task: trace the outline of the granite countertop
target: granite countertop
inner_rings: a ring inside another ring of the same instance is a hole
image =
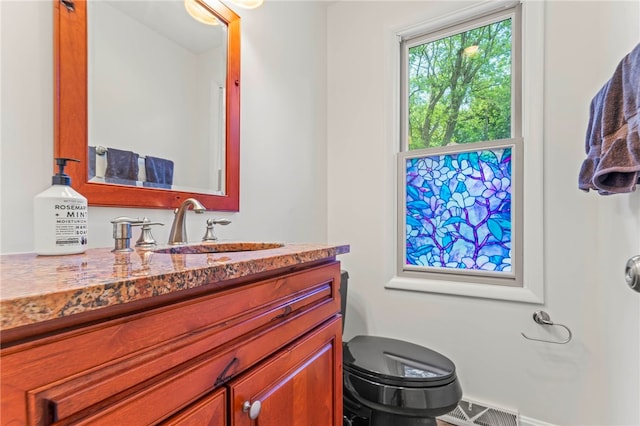
[[[167,294],[208,284],[334,257],[349,252],[349,245],[295,244],[285,244],[281,247],[252,251],[176,254],[138,250],[128,253],[113,253],[110,248],[90,249],[82,254],[62,256],[38,256],[32,253],[4,255],[0,256],[1,283],[0,288],[0,331],[143,299]],[[225,243],[238,245],[252,243]]]

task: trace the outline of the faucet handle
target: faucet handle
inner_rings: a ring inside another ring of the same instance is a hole
[[[227,225],[231,223],[231,220],[223,218],[211,218],[206,221],[207,226],[205,234],[202,240],[203,242],[212,241],[216,241],[217,237],[214,232],[214,225],[216,224],[223,225]]]
[[[132,218],[134,217],[120,216],[115,218],[110,222],[113,224],[125,223],[134,224],[142,223],[145,218],[143,219],[138,218],[140,217]]]
[[[156,245],[156,241],[153,236],[151,232],[151,226],[158,225],[162,226],[165,224],[158,222],[152,222],[145,216],[142,221],[137,223],[132,224],[132,226],[141,226],[141,233],[135,245],[136,247],[145,248],[151,248]]]

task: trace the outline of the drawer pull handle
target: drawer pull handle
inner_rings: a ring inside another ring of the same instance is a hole
[[[248,401],[245,401],[242,408],[244,413],[248,413],[249,418],[253,420],[257,418],[259,416],[261,408],[261,403],[258,399],[252,403]]]
[[[292,307],[289,305],[287,305],[284,309],[283,313],[280,314],[275,317],[274,319],[278,319],[283,318],[291,314],[292,310]]]
[[[228,370],[232,367],[235,362],[239,360],[235,356],[224,369],[221,373],[216,380],[214,384],[214,388],[219,386],[227,381],[232,377],[227,375]]]

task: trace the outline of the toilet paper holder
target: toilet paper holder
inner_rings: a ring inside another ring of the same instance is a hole
[[[521,332],[521,335],[527,339],[537,341],[548,343],[559,344],[565,344],[569,342],[572,338],[572,332],[567,326],[551,321],[549,314],[544,311],[540,310],[533,313],[533,320],[537,323],[541,325],[556,326],[564,328],[568,332],[568,337],[564,340],[558,341],[554,341],[542,339],[532,338],[527,336]]]

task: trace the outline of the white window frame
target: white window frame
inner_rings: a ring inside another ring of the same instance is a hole
[[[521,100],[515,108],[521,107],[521,124],[523,160],[521,189],[523,218],[518,236],[522,242],[521,249],[521,277],[516,286],[497,285],[490,280],[465,277],[454,281],[439,274],[421,272],[403,273],[402,262],[398,261],[395,274],[385,287],[391,289],[396,289],[447,294],[542,304],[544,299],[543,245],[544,241],[543,214],[543,90],[544,2],[523,1],[498,2],[490,1],[475,4],[429,21],[406,27],[389,30],[389,53],[397,65],[401,62],[401,41],[422,34],[438,32],[457,26],[456,32],[462,32],[460,24],[481,17],[497,13],[521,3]],[[396,157],[400,158],[407,153],[400,154],[401,136],[406,126],[400,122],[401,109],[406,107],[400,103],[401,72],[397,66],[390,79],[395,86],[390,92],[395,98],[395,114],[388,126],[396,134],[389,137],[396,142]],[[398,180],[404,179],[400,160],[396,160]],[[396,258],[402,258],[405,248],[396,243]],[[401,241],[399,235],[405,229],[397,225],[396,241]],[[405,222],[397,208],[396,224]],[[467,149],[475,149],[476,144],[470,144]],[[396,193],[396,200],[400,199]],[[512,131],[517,132],[517,127]]]

